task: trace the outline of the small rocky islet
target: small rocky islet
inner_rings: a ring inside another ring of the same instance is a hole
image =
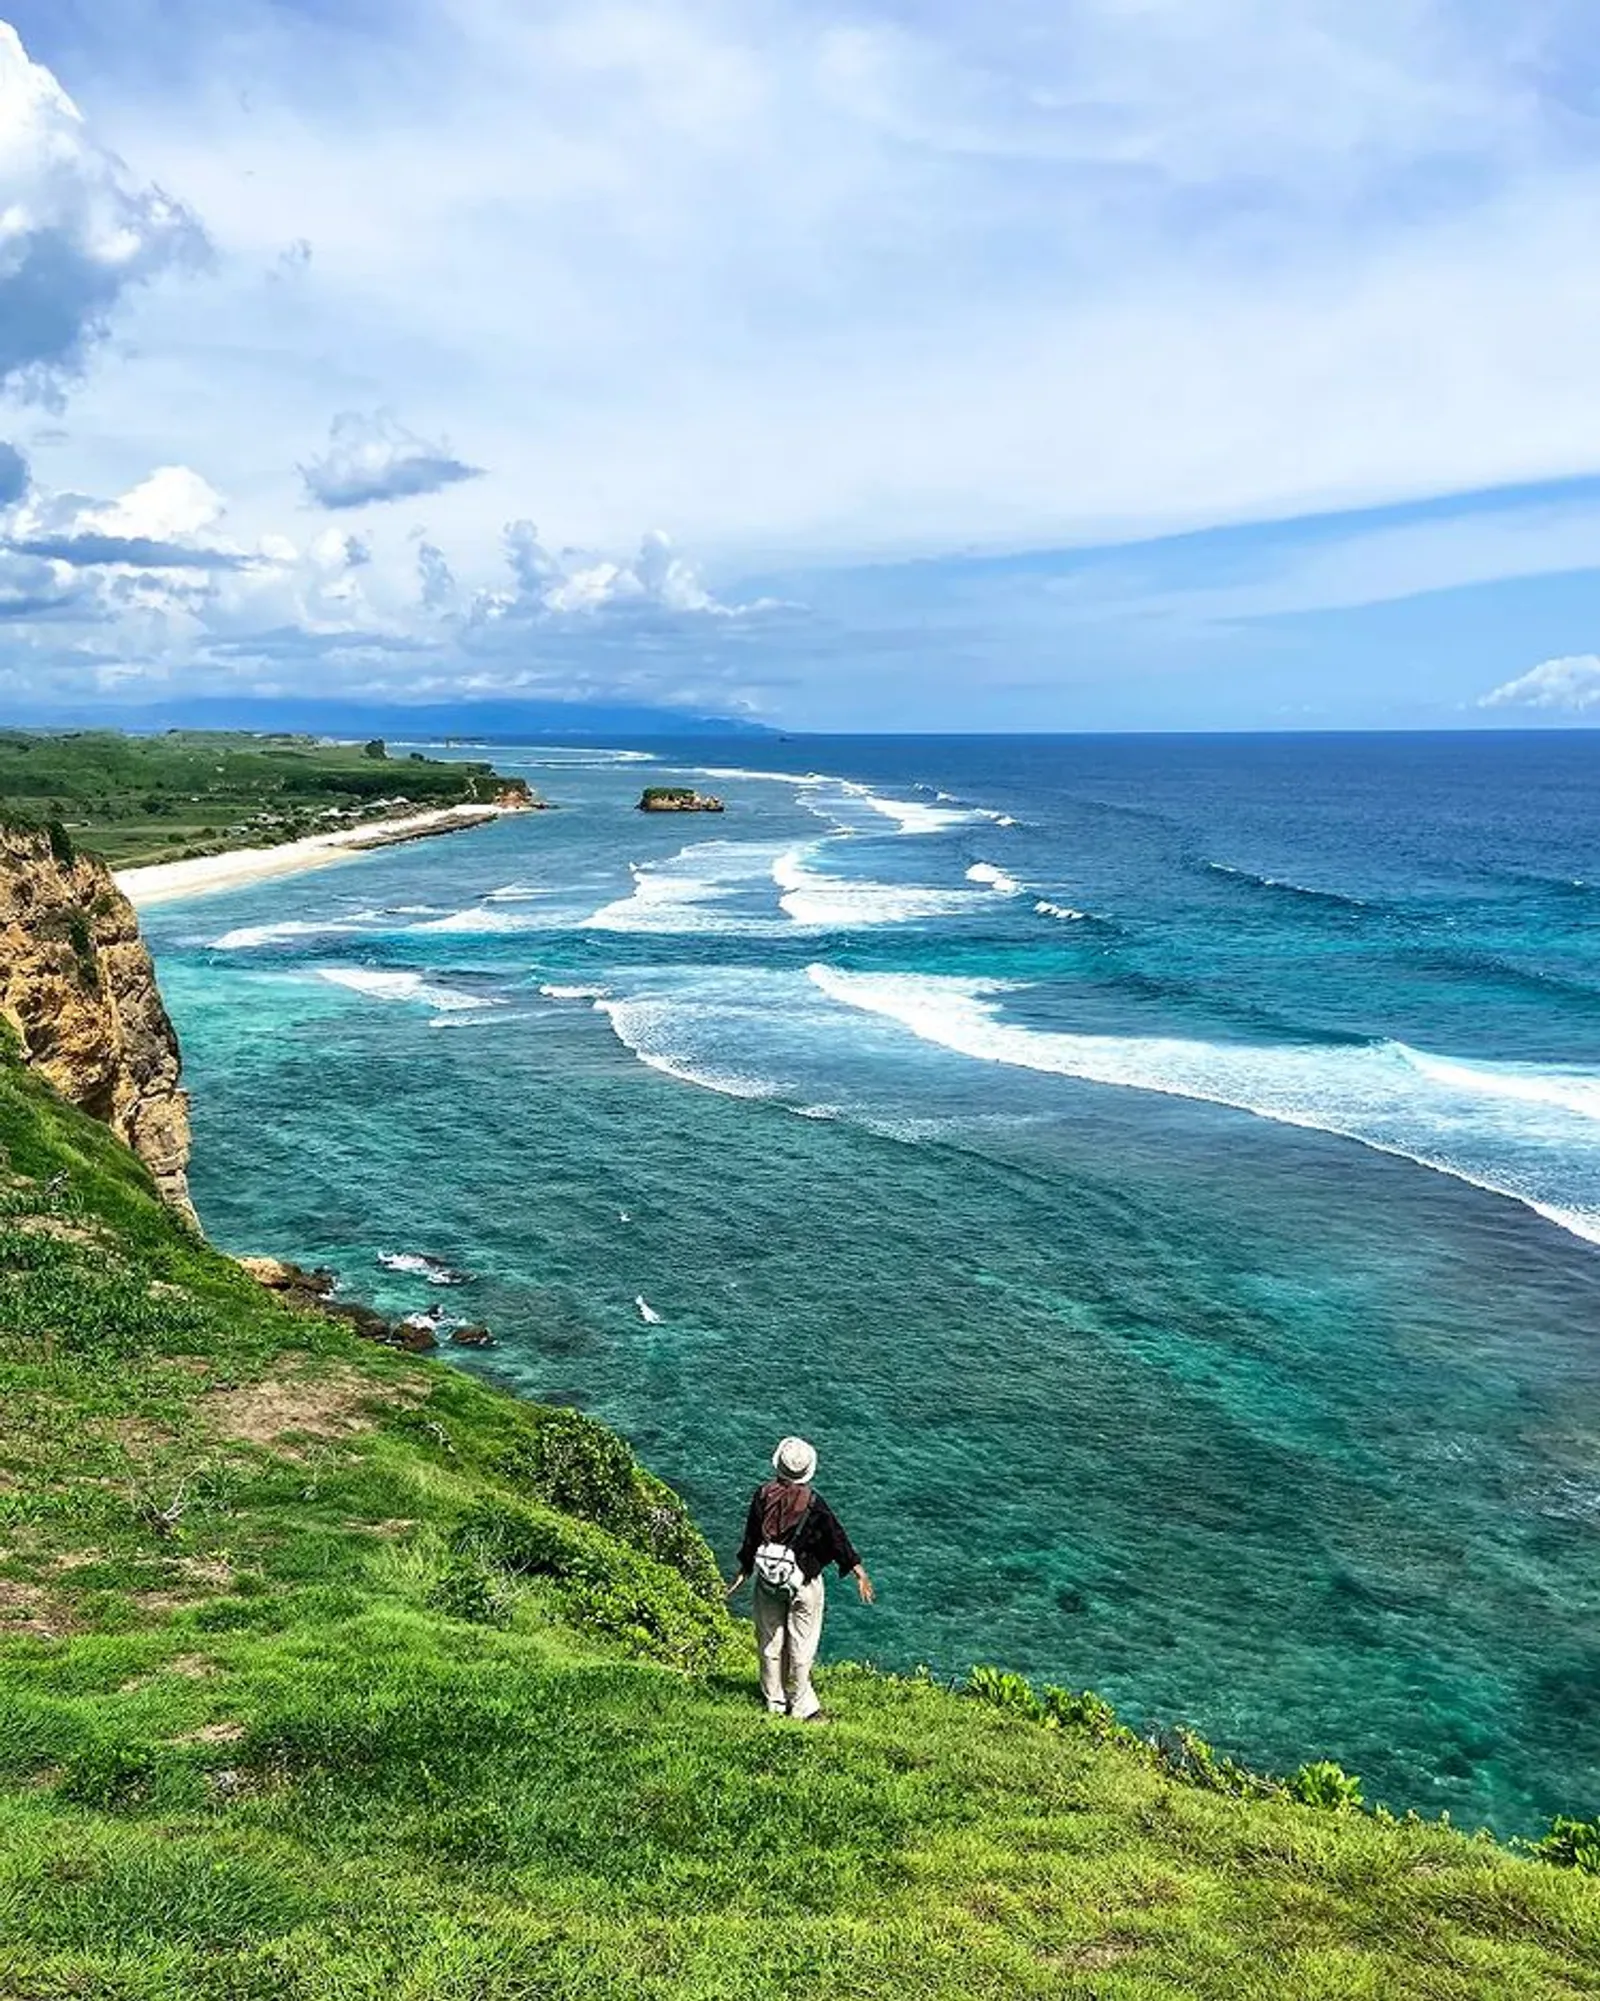
[[[699,812],[722,814],[726,809],[723,800],[718,796],[702,794],[692,787],[682,786],[647,786],[643,791],[637,806],[639,811],[660,813]]]

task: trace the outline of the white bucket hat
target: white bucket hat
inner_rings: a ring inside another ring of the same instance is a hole
[[[804,1484],[810,1481],[816,1469],[817,1453],[810,1443],[798,1436],[789,1436],[780,1441],[772,1457],[772,1464],[780,1480],[793,1484]]]

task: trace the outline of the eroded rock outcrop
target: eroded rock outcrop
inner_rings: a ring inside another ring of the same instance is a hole
[[[187,1096],[181,1087],[179,1049],[133,909],[101,861],[76,853],[62,832],[0,826],[0,1013],[19,1035],[23,1055],[61,1095],[106,1124],[144,1161],[165,1200],[193,1221],[185,1177],[190,1145]]]

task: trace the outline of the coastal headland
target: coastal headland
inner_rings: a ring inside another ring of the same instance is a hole
[[[488,762],[433,759],[415,751],[393,756],[382,738],[346,744],[306,736],[174,731],[140,738],[109,731],[51,733],[0,731],[0,810],[13,824],[58,827],[63,838],[111,863],[122,891],[139,907],[315,869],[379,847],[450,834],[484,824],[507,812],[544,809],[524,779],[499,774]]]
[[[60,825],[14,826],[3,849],[10,979],[0,1009],[0,1995],[152,2001],[555,2001],[607,1993],[653,2001],[787,2001],[798,1992],[917,2001],[1152,2001],[1270,1995],[1277,2001],[1516,2001],[1600,1991],[1600,1883],[1584,1872],[1593,1824],[1560,1823],[1534,1855],[1363,1803],[1358,1780],[1315,1758],[1279,1778],[1247,1770],[1181,1729],[1128,1728],[1097,1698],[980,1667],[957,1686],[841,1665],[823,1673],[830,1728],[789,1725],[761,1713],[747,1631],[728,1616],[713,1555],[677,1495],[638,1465],[625,1441],[582,1412],[525,1400],[326,1314],[327,1278],[274,1260],[249,1271],[205,1242],[128,1104],[180,1088],[171,1027],[147,1050],[129,1025],[156,1023],[159,995],[125,898]],[[54,1030],[71,999],[73,1063]]]

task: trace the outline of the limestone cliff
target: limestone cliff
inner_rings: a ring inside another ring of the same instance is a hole
[[[179,1050],[132,907],[102,862],[76,853],[62,832],[0,826],[0,1013],[20,1036],[23,1055],[60,1094],[106,1124],[141,1157],[166,1201],[192,1220],[185,1176],[190,1140],[187,1098],[180,1086]]]

